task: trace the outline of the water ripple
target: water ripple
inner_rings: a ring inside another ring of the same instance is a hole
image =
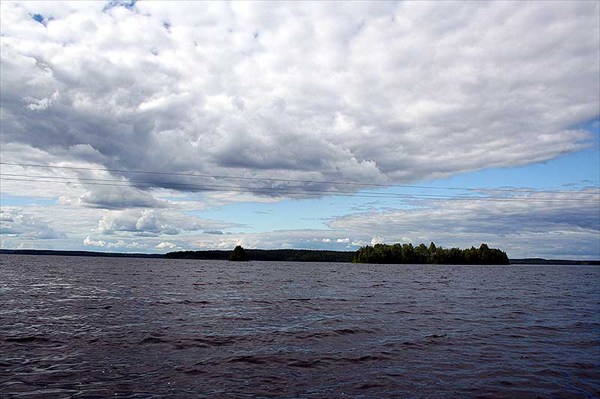
[[[589,398],[600,397],[600,268],[563,266],[462,266],[251,263],[239,264],[218,261],[2,256],[0,266],[0,398],[93,398],[113,396],[123,398],[268,398],[319,398],[476,397],[499,398]]]

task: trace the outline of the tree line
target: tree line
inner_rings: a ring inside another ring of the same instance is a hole
[[[355,252],[347,251],[313,250],[291,249],[261,250],[263,249],[245,249],[236,247],[233,251],[216,250],[194,251],[180,251],[167,253],[164,257],[172,259],[193,259],[216,260],[226,260],[230,259],[235,260],[274,261],[301,262],[351,262]]]
[[[466,249],[437,247],[433,242],[427,247],[424,243],[417,246],[410,244],[377,244],[373,246],[365,246],[354,252],[348,251],[305,250],[291,249],[264,250],[256,249],[245,249],[238,245],[233,251],[190,251],[172,252],[165,255],[166,258],[179,259],[189,259],[238,260],[306,262],[342,262],[396,264],[482,264],[509,264],[508,256],[502,250],[489,248],[487,244],[483,244],[478,248],[473,247]]]
[[[498,264],[510,264],[509,259],[506,253],[498,249],[489,248],[487,244],[481,244],[479,248],[472,247],[468,249],[452,248],[448,249],[436,246],[432,241],[428,247],[423,243],[415,247],[411,244],[377,244],[373,246],[368,245],[360,248],[353,257],[352,262],[357,263],[403,264],[479,264],[483,265]]]

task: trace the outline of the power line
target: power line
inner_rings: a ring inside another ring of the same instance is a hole
[[[111,172],[116,172],[126,174],[142,174],[172,176],[189,177],[197,177],[215,179],[226,179],[271,182],[298,183],[315,184],[346,185],[351,185],[361,187],[386,188],[395,187],[425,189],[442,190],[453,190],[483,192],[499,192],[522,193],[564,193],[564,191],[556,190],[539,190],[496,188],[445,187],[399,184],[384,184],[344,181],[311,180],[270,178],[241,176],[223,175],[217,175],[193,173],[167,172],[102,168],[66,166],[59,166],[25,163],[20,163],[0,162],[0,165],[5,165],[25,167],[31,167],[55,169],[80,170]]]
[[[153,181],[141,180],[133,180],[131,179],[125,180],[102,178],[89,178],[77,177],[77,181],[123,183],[123,185],[128,185],[132,183],[143,185],[148,185],[148,187],[160,187],[164,188],[177,187],[194,189],[217,188],[221,188],[225,189],[234,188],[252,190],[259,190],[288,191],[295,193],[314,192],[321,194],[343,194],[356,195],[357,191],[326,190],[309,187],[264,187],[232,185],[216,184],[212,183],[196,184],[184,182]],[[24,177],[38,179],[51,179],[72,180],[68,182],[73,184],[72,177],[41,175],[28,175],[5,173],[0,172],[0,176],[19,177]],[[405,196],[411,196],[418,195],[423,197],[442,198],[447,198],[449,195],[430,194],[382,193],[374,192],[370,192],[369,195],[386,196],[394,196],[398,195]],[[571,194],[590,196],[591,193],[581,192]],[[489,195],[485,198],[492,198]],[[505,197],[496,197],[499,198],[507,198]]]
[[[226,185],[210,183],[206,184],[194,184],[190,183],[157,181],[105,179],[97,178],[82,178],[78,177],[76,182],[71,177],[59,176],[35,175],[27,175],[4,173],[0,173],[0,176],[27,178],[22,181],[37,181],[44,182],[44,179],[62,179],[64,183],[91,182],[92,186],[94,182],[108,182],[118,186],[130,186],[132,182],[136,185],[145,185],[150,188],[169,188],[173,186],[183,188],[202,190],[212,188],[216,191],[220,190],[225,191],[229,189],[244,189],[244,191],[265,191],[282,192],[296,194],[303,194],[307,192],[317,193],[318,195],[337,194],[355,195],[357,191],[324,190],[309,187],[300,189],[296,187],[263,187],[232,185]],[[375,193],[368,193],[369,196],[385,197],[392,196],[411,196],[411,194],[395,193]],[[422,196],[438,198],[443,196],[432,194],[418,194]],[[15,180],[6,178],[4,180]]]
[[[559,202],[598,203],[598,200],[590,198],[546,198],[524,197],[492,197],[488,196],[482,197],[453,195],[404,194],[400,193],[361,193],[337,191],[300,190],[289,188],[272,188],[240,186],[216,185],[212,184],[204,185],[195,185],[183,183],[168,183],[179,186],[183,189],[187,188],[191,191],[232,192],[252,192],[265,195],[282,195],[280,194],[303,196],[346,196],[366,198],[395,199],[417,200],[422,199],[454,200],[516,202]],[[12,174],[0,174],[0,176],[20,176],[18,177],[4,177],[3,180],[13,181],[76,184],[98,186],[131,187],[130,181],[123,181],[107,179],[99,179],[83,178],[76,181],[66,177],[39,178],[42,176],[24,176]],[[146,182],[142,181],[138,184],[148,184],[144,188],[156,188],[156,182]],[[587,192],[588,197],[596,194]]]

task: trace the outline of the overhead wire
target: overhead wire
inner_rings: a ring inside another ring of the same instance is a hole
[[[244,180],[251,181],[272,182],[293,183],[316,184],[343,185],[350,185],[360,187],[387,188],[393,187],[438,190],[453,190],[483,192],[500,192],[523,193],[564,193],[564,191],[556,190],[537,190],[517,188],[480,188],[448,186],[434,186],[420,185],[398,184],[388,184],[348,181],[324,180],[292,179],[242,176],[211,174],[172,172],[167,172],[140,170],[132,170],[108,168],[84,167],[70,166],[50,165],[26,163],[0,162],[0,165],[40,168],[56,169],[96,171],[121,173],[125,175],[130,174],[142,174],[187,177],[197,177],[215,179]]]
[[[72,177],[60,176],[34,175],[26,175],[6,173],[0,173],[3,180],[14,181],[50,183],[77,184],[99,186],[129,187],[144,188],[163,188],[168,189],[176,187],[180,190],[192,191],[251,192],[257,194],[273,196],[280,196],[284,194],[290,196],[348,196],[364,198],[397,199],[413,200],[422,199],[488,201],[570,202],[585,203],[589,201],[598,202],[589,196],[596,193],[579,193],[587,196],[587,198],[538,198],[529,196],[507,197],[452,195],[445,195],[414,193],[387,193],[321,190],[308,187],[300,189],[292,187],[269,187],[237,186],[208,183],[210,184],[196,184],[177,182],[169,182],[134,180],[124,180],[78,177],[76,181]]]

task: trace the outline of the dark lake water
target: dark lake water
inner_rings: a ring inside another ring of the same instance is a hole
[[[600,268],[591,266],[477,266],[375,265],[201,261],[2,255],[0,259],[0,398],[184,397],[249,398],[425,398],[458,397],[516,398],[600,398]]]

